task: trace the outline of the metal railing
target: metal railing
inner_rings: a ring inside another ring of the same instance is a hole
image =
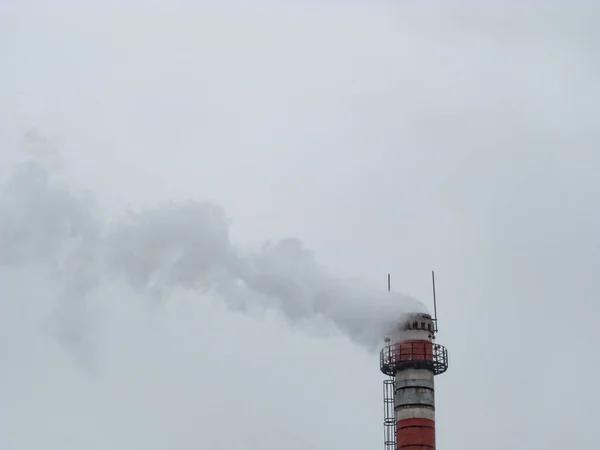
[[[441,345],[425,341],[419,341],[407,341],[389,345],[383,348],[380,353],[380,367],[382,372],[387,375],[393,376],[400,370],[407,368],[420,368],[433,371],[436,376],[446,371],[448,367],[448,356],[446,348]]]

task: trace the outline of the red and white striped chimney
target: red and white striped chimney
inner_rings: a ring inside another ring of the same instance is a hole
[[[435,450],[435,401],[434,376],[445,372],[448,366],[447,351],[443,346],[434,343],[435,324],[430,314],[413,314],[400,324],[394,332],[395,336],[386,339],[386,346],[381,350],[380,361],[381,371],[390,377],[384,383],[384,396],[386,416],[384,423],[386,428],[385,439],[385,450]]]

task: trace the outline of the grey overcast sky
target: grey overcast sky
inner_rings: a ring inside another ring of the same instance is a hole
[[[249,1],[192,2],[179,0],[143,2],[5,1],[0,6],[0,174],[5,204],[16,194],[5,185],[28,149],[44,150],[45,165],[60,165],[60,181],[93,198],[100,217],[113,223],[126,213],[186,199],[215,202],[226,210],[233,245],[247,248],[275,238],[297,237],[314,252],[319,263],[338,276],[385,288],[385,273],[393,273],[393,289],[430,303],[430,269],[437,270],[440,320],[439,342],[450,349],[450,371],[437,379],[437,439],[440,450],[597,448],[598,425],[600,354],[594,330],[598,308],[596,278],[600,266],[599,201],[600,8],[585,2]],[[18,263],[0,259],[0,447],[4,450],[138,449],[357,450],[383,449],[381,381],[378,356],[318,321],[291,327],[275,309],[244,314],[218,295],[175,288],[158,307],[149,292],[104,279],[88,297],[85,315],[77,302],[60,303],[61,278],[49,270],[53,248],[41,259],[44,233],[55,204],[43,201],[29,223],[19,221],[21,244],[33,249]],[[58,309],[75,329],[51,332]],[[9,224],[24,198],[18,197],[0,219]],[[43,145],[23,137],[32,128],[49,141]],[[374,298],[362,298],[363,305],[377,306]],[[60,154],[48,163],[50,147]],[[12,245],[3,234],[3,253]],[[34,187],[20,184],[22,196]]]

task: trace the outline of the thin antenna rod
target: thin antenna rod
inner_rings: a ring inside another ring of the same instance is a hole
[[[435,274],[433,270],[432,271],[432,287],[433,297],[434,313],[434,317],[435,331],[437,334],[438,330],[438,326],[437,309],[436,293],[435,278]]]
[[[389,272],[387,276],[388,292],[392,291],[391,290],[391,275]]]

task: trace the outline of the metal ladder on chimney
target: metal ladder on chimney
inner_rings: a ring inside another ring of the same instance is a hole
[[[394,407],[395,387],[395,378],[391,375],[390,378],[383,381],[384,412],[384,450],[396,450],[396,420]]]

